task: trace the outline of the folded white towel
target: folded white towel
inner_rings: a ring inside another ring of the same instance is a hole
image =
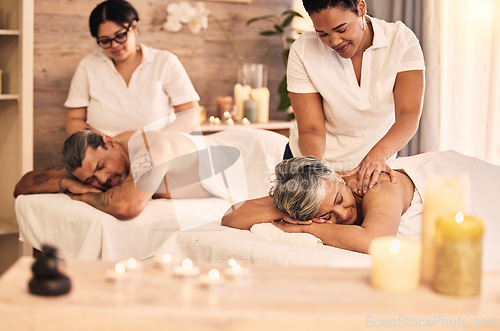
[[[294,243],[311,246],[323,245],[322,240],[318,238],[311,234],[305,233],[287,233],[270,223],[260,223],[252,226],[250,230],[251,232],[260,236],[266,239],[271,240],[282,242]]]

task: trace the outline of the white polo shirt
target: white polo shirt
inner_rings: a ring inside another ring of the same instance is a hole
[[[395,114],[393,94],[394,83],[398,72],[413,70],[425,70],[424,57],[418,40],[412,31],[401,22],[390,23],[374,18],[370,18],[374,32],[373,44],[363,54],[361,82],[359,87],[354,71],[351,60],[342,58],[332,49],[324,45],[316,36],[314,31],[304,32],[293,44],[290,52],[287,69],[288,91],[296,93],[318,93],[322,96],[326,125],[326,144],[325,159],[335,171],[344,171],[354,169],[369,151],[388,131],[395,121]],[[298,144],[298,131],[296,123],[291,130],[289,143],[293,156],[301,156]]]
[[[98,130],[112,136],[125,131],[138,129],[163,118],[166,120],[157,122],[164,126],[175,118],[172,106],[200,100],[184,68],[178,58],[170,52],[140,45],[143,55],[142,62],[133,73],[128,86],[116,69],[111,59],[101,51],[89,55],[82,59],[73,77],[67,99],[64,105],[69,108],[87,107],[87,123]]]

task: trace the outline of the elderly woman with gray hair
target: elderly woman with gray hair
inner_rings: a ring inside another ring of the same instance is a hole
[[[277,164],[275,171],[276,179],[269,196],[246,201],[233,206],[222,219],[222,225],[243,229],[249,229],[255,224],[269,222],[287,232],[302,232],[309,233],[321,239],[324,244],[349,250],[367,253],[370,242],[375,237],[396,234],[403,214],[408,210],[414,196],[415,187],[411,179],[402,171],[396,172],[397,179],[396,183],[392,183],[389,175],[385,173],[381,175],[377,184],[361,196],[356,193],[356,174],[342,178],[332,171],[321,161],[313,157],[296,157]]]

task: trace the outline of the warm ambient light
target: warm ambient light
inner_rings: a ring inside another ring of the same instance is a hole
[[[191,260],[187,258],[183,260],[182,265],[183,269],[187,269],[188,270],[193,269],[193,264],[192,260]]]
[[[398,239],[393,239],[391,242],[390,247],[389,249],[391,253],[395,254],[399,252],[400,248],[400,243]]]
[[[462,212],[458,212],[455,217],[456,222],[459,224],[461,224],[464,220],[464,214]]]
[[[232,267],[238,264],[236,260],[232,258],[228,260],[228,265]]]
[[[133,269],[137,268],[138,264],[136,260],[134,258],[130,258],[127,262],[127,265],[128,269]]]
[[[170,263],[172,262],[172,258],[170,254],[167,253],[163,255],[162,258],[163,262],[166,263]]]
[[[474,18],[478,21],[491,21],[491,20],[493,16],[494,6],[493,0],[475,0],[473,1],[469,1],[469,12],[473,18]]]
[[[121,263],[117,263],[115,266],[115,270],[118,274],[122,274],[124,273],[126,269],[124,265]]]
[[[242,267],[238,264],[236,264],[231,267],[233,272],[234,273],[236,274],[241,273],[242,269]]]
[[[212,280],[218,280],[220,277],[220,272],[216,269],[211,269],[208,274],[209,279]]]

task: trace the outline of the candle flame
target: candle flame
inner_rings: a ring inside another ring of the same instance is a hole
[[[185,258],[187,259],[184,259],[182,263],[182,267],[185,269],[193,269],[193,264],[192,260],[189,259],[189,258]]]
[[[400,248],[400,243],[398,239],[394,239],[391,241],[390,248],[390,252],[394,254],[399,252]]]
[[[211,269],[208,274],[208,277],[212,280],[218,280],[220,277],[220,272],[216,269]]]
[[[171,263],[172,262],[172,258],[170,254],[167,253],[163,255],[163,262],[167,263]]]
[[[458,212],[456,215],[455,219],[458,224],[459,222],[459,224],[463,222],[464,220],[464,214],[462,212]]]
[[[125,271],[125,266],[121,263],[117,263],[115,266],[115,271],[120,274],[124,273]]]
[[[127,264],[128,268],[133,269],[135,269],[137,266],[137,262],[134,258],[130,258],[127,262]]]
[[[236,260],[232,258],[228,260],[228,265],[232,267],[233,267],[233,266],[238,264]]]
[[[234,265],[233,264],[232,269],[233,273],[240,273],[242,271],[242,267],[238,264]]]

